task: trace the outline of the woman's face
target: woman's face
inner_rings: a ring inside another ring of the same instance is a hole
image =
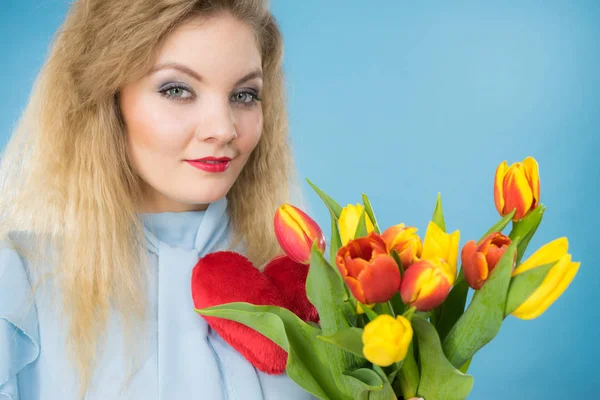
[[[150,189],[142,207],[144,212],[176,212],[205,209],[208,204],[226,196],[259,141],[263,125],[263,115],[260,100],[262,86],[261,55],[251,28],[229,16],[219,16],[185,24],[173,31],[158,50],[154,67],[151,72],[140,80],[127,85],[120,91],[121,110],[127,129],[129,149],[134,167]]]

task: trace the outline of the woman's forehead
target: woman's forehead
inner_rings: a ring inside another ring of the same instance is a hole
[[[261,54],[252,29],[249,25],[228,15],[221,15],[200,20],[191,20],[177,28],[169,35],[158,49],[155,58],[155,66],[175,63],[184,65],[201,75],[208,80],[213,76],[234,75],[236,79],[250,71],[260,70],[261,64]]]

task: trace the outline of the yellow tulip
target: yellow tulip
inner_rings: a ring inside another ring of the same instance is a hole
[[[509,167],[506,161],[502,162],[498,167],[496,171],[494,189],[494,199],[496,207],[500,215],[504,216],[516,209],[517,210],[512,220],[517,221],[526,216],[529,212],[537,207],[540,197],[540,185],[538,163],[533,157],[527,157],[521,162],[514,163]]]
[[[363,348],[363,354],[365,358],[374,364],[384,367],[403,360],[406,356],[409,347],[413,337],[413,330],[410,321],[406,318],[402,316],[393,317],[387,314],[380,315],[365,326],[362,336]]]
[[[388,228],[381,235],[386,244],[388,251],[396,250],[402,263],[403,268],[405,269],[409,268],[412,264],[418,261],[421,256],[422,248],[422,241],[416,233],[418,228],[411,227],[407,227],[402,223]]]
[[[458,253],[459,249],[460,232],[458,230],[450,234],[443,232],[434,222],[430,221],[425,236],[421,258],[422,260],[429,259],[435,260],[440,259],[445,261],[444,265],[452,279],[449,285],[453,285],[456,278]]]
[[[518,318],[526,320],[533,319],[541,315],[566,289],[570,284],[579,269],[580,262],[571,262],[571,255],[567,253],[568,249],[568,241],[565,236],[548,243],[539,249],[524,262],[516,268],[512,275],[515,276],[528,270],[544,265],[552,263],[556,263],[550,270],[539,287],[518,307],[513,311],[512,315]]]
[[[363,210],[363,206],[360,204],[354,205],[350,204],[342,209],[338,222],[342,244],[344,246],[352,239],[353,239],[357,228],[360,216]],[[370,234],[374,229],[373,223],[367,215],[365,215],[367,230]]]

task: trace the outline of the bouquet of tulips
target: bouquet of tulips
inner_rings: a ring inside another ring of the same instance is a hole
[[[447,234],[440,195],[423,240],[417,235],[417,229],[400,224],[381,230],[367,196],[363,195],[363,204],[341,206],[309,181],[331,213],[331,234],[327,258],[322,230],[307,214],[290,205],[282,205],[275,217],[275,231],[282,248],[291,259],[310,265],[306,285],[307,297],[319,312],[319,324],[305,322],[283,308],[242,303],[231,303],[196,311],[204,315],[234,320],[252,328],[274,341],[288,353],[286,372],[300,386],[321,399],[382,399],[423,397],[427,400],[459,400],[467,398],[472,388],[474,378],[466,373],[474,355],[497,335],[504,319],[511,315],[521,319],[534,319],[542,313],[565,291],[577,272],[580,263],[571,261],[566,238],[557,239],[543,246],[522,262],[528,244],[539,226],[545,209],[539,202],[540,188],[537,160],[529,157],[510,166],[505,161],[497,167],[494,186],[494,200],[501,219],[477,240],[468,240],[462,248],[460,260],[462,265],[458,274],[459,230]],[[475,291],[470,304],[466,305],[469,289]],[[508,236],[502,233],[510,223]]]

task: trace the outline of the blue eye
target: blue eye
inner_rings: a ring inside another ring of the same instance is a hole
[[[184,101],[190,99],[194,97],[194,95],[191,90],[187,88],[187,87],[177,83],[173,83],[167,85],[158,91],[164,97],[178,101]]]
[[[232,97],[232,101],[239,103],[245,106],[251,106],[255,105],[257,101],[262,101],[258,94],[255,90],[246,90],[236,93]]]

